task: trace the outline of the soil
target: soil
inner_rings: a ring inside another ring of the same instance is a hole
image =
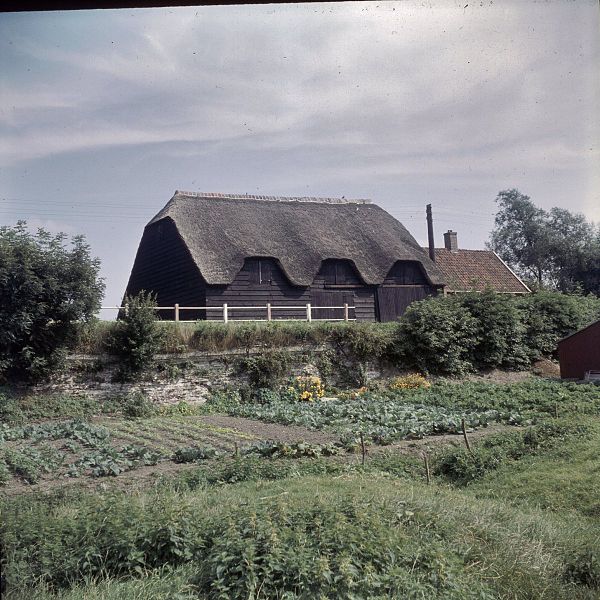
[[[311,430],[298,426],[288,426],[263,422],[245,418],[222,415],[210,415],[205,417],[201,420],[211,425],[239,431],[247,435],[253,436],[261,440],[272,440],[278,442],[296,442],[301,441],[319,444],[339,441],[339,437],[334,434]]]
[[[33,485],[14,479],[1,489],[0,496],[8,497],[28,493],[49,493],[63,488],[104,491],[110,489],[132,490],[151,487],[162,477],[171,477],[198,466],[194,464],[177,464],[167,459],[152,466],[141,467],[122,473],[118,477],[93,478],[89,477],[71,478],[57,478],[45,477]],[[209,425],[230,429],[235,438],[235,432],[258,439],[285,442],[303,441],[320,444],[338,441],[338,437],[334,434],[310,430],[302,427],[271,424],[244,418],[232,417],[224,415],[208,415],[201,419]],[[367,445],[367,456],[395,452],[406,455],[420,456],[444,445],[459,445],[465,443],[462,434],[443,434],[445,435],[430,436],[417,440],[405,440],[386,446]],[[515,428],[506,425],[498,424],[489,427],[471,431],[467,434],[470,441],[475,441],[489,435],[509,430]],[[349,462],[356,462],[357,457],[356,453],[332,457],[330,460]]]

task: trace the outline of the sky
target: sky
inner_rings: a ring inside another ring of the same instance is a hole
[[[274,195],[370,198],[404,223],[418,241],[426,245],[425,205],[432,203],[437,246],[447,228],[457,231],[460,248],[483,248],[492,227],[498,191],[516,187],[543,208],[563,207],[600,222],[600,13],[597,0],[408,1],[398,2],[352,2],[313,4],[226,6],[0,14],[0,226],[26,220],[30,226],[86,236],[93,255],[100,258],[106,285],[105,306],[120,303],[144,226],[177,190]]]

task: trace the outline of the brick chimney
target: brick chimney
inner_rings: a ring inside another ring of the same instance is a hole
[[[453,230],[448,230],[444,235],[444,244],[446,249],[452,251],[458,251],[457,232],[451,231]]]

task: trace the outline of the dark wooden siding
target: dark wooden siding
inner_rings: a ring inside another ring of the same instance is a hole
[[[194,262],[179,235],[173,222],[168,218],[146,227],[136,255],[126,292],[132,296],[143,290],[156,294],[159,306],[170,306],[178,303],[183,306],[205,306],[205,284]],[[180,315],[181,320],[204,318],[204,313],[184,310]],[[161,318],[174,319],[173,311],[160,311]]]
[[[436,290],[428,282],[420,264],[412,261],[397,261],[390,270],[383,283],[377,290],[378,316],[381,322],[393,321],[403,314],[411,303],[436,294]]]
[[[208,286],[206,294],[207,306],[220,307],[225,303],[232,307],[261,305],[266,308],[231,309],[228,317],[232,320],[267,319],[266,303],[270,303],[276,306],[303,307],[310,302],[309,288],[303,288],[291,285],[276,260],[269,258],[248,258],[232,283],[226,286]],[[301,319],[306,318],[306,308],[291,308],[286,310],[273,309],[272,314],[273,320],[282,319]],[[222,312],[217,311],[208,311],[208,320],[222,320]]]
[[[429,285],[421,266],[418,262],[406,261],[397,261],[390,270],[385,279],[382,285]]]
[[[206,301],[208,307],[221,307],[225,303],[232,309],[228,311],[230,320],[267,319],[266,303],[269,303],[275,307],[291,307],[288,309],[272,308],[272,319],[306,319],[306,304],[310,303],[314,306],[343,306],[345,301],[350,306],[356,306],[356,310],[349,310],[349,318],[372,321],[376,319],[375,296],[375,287],[364,285],[352,265],[347,261],[324,261],[323,265],[310,288],[297,287],[291,284],[276,260],[271,258],[248,258],[232,283],[226,286],[208,286],[206,292]],[[333,310],[317,310],[313,311],[313,319],[343,318],[343,309]],[[215,320],[222,320],[222,311],[207,311],[208,319]],[[234,307],[255,305],[262,308],[235,309]]]
[[[323,262],[321,267],[315,278],[311,287],[311,303],[315,306],[339,306],[346,302],[351,306],[356,306],[355,310],[350,311],[349,318],[355,318],[359,321],[376,321],[376,287],[365,285],[351,262],[346,260],[336,260],[330,259]],[[315,318],[343,318],[343,311],[337,310],[317,310]],[[341,300],[341,304],[336,303]]]

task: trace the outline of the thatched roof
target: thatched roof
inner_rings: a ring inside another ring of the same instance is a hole
[[[381,208],[365,200],[355,200],[303,197],[280,197],[195,193],[177,191],[167,205],[149,222],[148,227],[166,218],[171,218],[206,282],[211,285],[228,284],[233,281],[247,257],[271,257],[277,259],[291,282],[299,286],[310,286],[324,259],[347,259],[352,261],[366,284],[381,284],[396,260],[420,261],[432,285],[443,285],[443,278],[439,270],[402,224]]]

